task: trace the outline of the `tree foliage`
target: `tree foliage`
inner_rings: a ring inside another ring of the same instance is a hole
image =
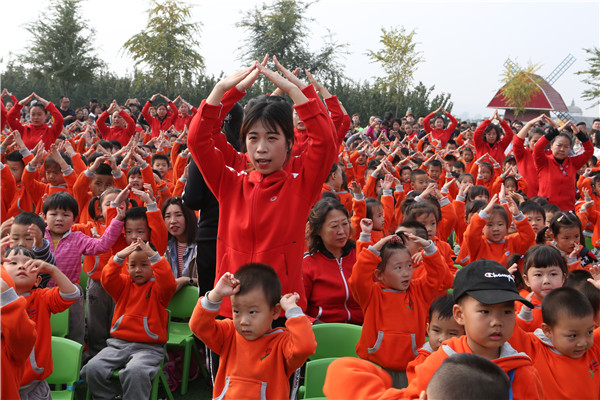
[[[304,75],[303,69],[308,69],[316,77],[322,81],[328,83],[343,77],[343,66],[338,62],[338,58],[345,53],[346,44],[340,44],[334,41],[331,33],[324,38],[322,48],[317,52],[310,52],[307,43],[309,36],[308,24],[312,19],[305,17],[305,11],[313,4],[300,0],[276,0],[271,4],[263,3],[246,12],[236,26],[244,28],[248,33],[243,46],[239,48],[241,54],[239,59],[248,65],[255,60],[262,60],[265,54],[276,55],[279,61],[288,68],[301,68],[300,76]]]
[[[538,86],[542,83],[542,79],[536,73],[540,66],[536,64],[529,63],[525,70],[521,69],[512,65],[507,65],[502,75],[501,81],[505,84],[500,91],[503,99],[508,105],[514,109],[515,116],[525,111],[527,105],[533,96],[537,94],[542,89]]]
[[[583,83],[589,85],[589,88],[585,90],[582,95],[585,100],[593,102],[592,106],[590,108],[600,104],[600,49],[597,47],[588,49],[584,49],[590,57],[586,59],[589,65],[589,69],[582,71],[578,71],[577,74],[584,76]]]
[[[388,95],[395,100],[395,115],[397,116],[404,93],[411,87],[414,78],[413,77],[418,65],[423,59],[420,52],[415,49],[417,44],[414,40],[415,30],[407,33],[404,27],[396,28],[392,28],[387,31],[383,26],[381,29],[380,44],[384,47],[376,52],[369,50],[367,52],[367,56],[371,59],[371,63],[378,63],[383,69],[386,75],[384,78],[377,78],[377,85],[384,94]]]
[[[180,1],[170,0],[151,0],[151,7],[148,11],[148,23],[146,29],[130,38],[123,46],[124,51],[131,55],[137,65],[148,71],[147,77],[153,82],[164,82],[166,86],[166,95],[170,97],[176,85],[196,79],[202,74],[204,66],[204,60],[200,53],[196,50],[199,46],[198,38],[201,24],[197,22],[190,22],[192,6]]]
[[[88,24],[80,14],[80,0],[51,0],[48,9],[52,10],[49,16],[40,16],[38,20],[27,25],[27,30],[32,34],[33,38],[24,58],[25,62],[31,65],[37,78],[44,78],[58,84],[62,95],[68,96],[74,83],[89,81],[94,76],[94,72],[104,64],[94,55],[92,38],[94,34],[94,29],[88,29]]]

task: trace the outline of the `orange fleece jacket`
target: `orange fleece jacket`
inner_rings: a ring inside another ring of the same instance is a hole
[[[314,353],[317,345],[310,322],[298,306],[290,309],[286,312],[286,328],[272,329],[256,340],[249,341],[236,331],[232,319],[216,320],[221,304],[211,302],[203,296],[197,303],[189,323],[191,329],[211,350],[220,355],[219,367],[214,384],[213,398],[232,399],[250,398],[285,399],[289,398],[289,378],[293,372],[304,364],[308,357]]]
[[[141,285],[134,283],[129,275],[122,273],[124,260],[115,256],[103,270],[101,281],[103,287],[116,303],[110,332],[113,337],[133,342],[152,343],[165,343],[167,339],[167,325],[169,316],[166,309],[176,289],[177,285],[169,263],[157,253],[151,259],[154,278]]]
[[[417,351],[425,342],[425,333],[429,304],[437,294],[447,269],[439,252],[432,243],[425,249],[423,257],[427,274],[422,279],[412,280],[407,291],[403,292],[384,286],[378,282],[373,282],[373,273],[382,259],[370,248],[360,253],[349,280],[350,288],[355,299],[364,311],[364,321],[362,333],[356,348],[358,356],[393,370],[405,370],[408,363],[417,356]]]

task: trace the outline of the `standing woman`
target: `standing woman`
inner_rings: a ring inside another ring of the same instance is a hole
[[[538,176],[533,157],[533,150],[536,143],[545,133],[540,127],[532,129],[537,123],[543,119],[543,115],[540,116],[527,122],[513,139],[513,151],[519,172],[526,180],[528,187],[527,195],[529,198],[537,196],[539,185]],[[525,139],[528,138],[528,144],[525,148]]]
[[[46,150],[49,151],[50,147],[56,140],[62,131],[64,120],[61,114],[53,103],[42,98],[34,92],[24,99],[20,101],[8,111],[7,118],[11,129],[18,130],[24,143],[30,150],[34,148],[38,142],[42,141]],[[29,109],[30,123],[23,126],[19,120],[20,112],[24,105],[30,102],[34,96],[38,101],[31,104]],[[46,120],[48,111],[54,120],[52,126],[48,126]]]
[[[134,121],[125,110],[118,106],[116,100],[113,100],[109,108],[100,115],[97,121],[97,126],[104,140],[117,140],[123,146],[127,146],[131,138],[135,132],[135,128],[136,126]],[[105,123],[109,116],[112,116],[111,125],[110,129]]]
[[[495,160],[502,165],[505,158],[505,150],[512,141],[514,133],[509,124],[498,115],[498,110],[496,110],[491,118],[485,120],[478,126],[473,135],[476,152],[478,158],[487,153]],[[499,121],[502,130],[497,124],[492,124],[493,119]],[[501,138],[503,129],[505,135]]]
[[[161,94],[154,94],[149,101],[147,101],[142,110],[142,114],[151,129],[151,137],[158,137],[161,131],[167,131],[174,123],[179,114],[178,110],[174,103],[165,96]],[[162,97],[168,104],[171,111],[168,111],[167,104],[162,103],[156,106],[156,116],[153,116],[148,112],[152,104],[158,96]]]
[[[458,123],[454,116],[448,112],[447,112],[440,106],[439,108],[428,115],[423,119],[423,127],[426,133],[431,135],[432,138],[441,141],[441,147],[445,147],[447,142],[451,137],[456,128]],[[444,120],[441,116],[435,117],[433,128],[429,121],[440,111],[447,116],[450,121],[449,126],[444,130]]]
[[[309,251],[305,256],[302,263],[304,287],[308,304],[306,311],[307,316],[312,320],[327,322],[362,324],[363,320],[363,314],[361,308],[352,296],[348,284],[356,258],[356,245],[350,238],[350,222],[347,209],[336,199],[324,198],[317,202],[310,212],[307,228],[307,239]]]
[[[576,173],[591,157],[593,153],[593,147],[586,133],[581,131],[571,122],[565,124],[563,128],[570,124],[573,128],[584,149],[583,153],[576,155],[568,156],[572,145],[572,137],[563,132],[559,133],[558,127],[553,120],[544,115],[544,120],[552,125],[548,131],[534,146],[534,160],[539,178],[539,188],[538,195],[548,198],[548,202],[557,205],[563,211],[571,211],[575,209]],[[545,153],[545,147],[550,143],[550,154]]]

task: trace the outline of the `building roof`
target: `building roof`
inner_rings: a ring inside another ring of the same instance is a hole
[[[529,110],[538,110],[557,111],[568,112],[568,109],[561,96],[546,80],[538,75],[533,74],[540,82],[537,86],[541,89],[529,101],[525,108]],[[506,109],[510,109],[515,108],[508,105],[504,99],[502,93],[503,86],[495,95],[488,105],[487,108]]]

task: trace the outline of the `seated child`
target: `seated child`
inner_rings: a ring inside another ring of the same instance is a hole
[[[517,307],[517,325],[526,332],[532,332],[541,327],[542,323],[542,317],[541,306],[543,298],[553,290],[562,287],[568,272],[566,264],[559,251],[552,246],[544,245],[535,245],[529,249],[525,255],[522,275],[524,282],[529,288],[531,292],[527,298],[536,307],[532,309],[524,305]],[[509,270],[512,274],[513,268],[517,268],[515,263]]]
[[[447,272],[447,267],[443,261],[440,253],[432,242],[406,232],[404,236],[425,250],[423,254],[425,273],[421,279],[412,280],[413,268],[410,252],[398,235],[389,235],[360,253],[349,280],[350,288],[355,299],[363,309],[364,321],[362,333],[356,348],[359,357],[376,363],[385,368],[393,377],[394,387],[404,387],[408,384],[405,371],[408,363],[418,355],[417,349],[424,344],[427,311],[429,304],[438,292],[442,280]]]
[[[531,357],[543,383],[547,399],[598,399],[600,395],[600,376],[598,372],[600,355],[600,329],[594,329],[594,316],[593,309],[586,296],[574,288],[564,287],[552,291],[542,300],[542,328],[532,333],[527,333],[517,328],[509,341],[516,350],[525,352]],[[600,287],[600,281],[594,281],[596,285]]]
[[[116,302],[111,331],[112,337],[107,340],[107,346],[89,361],[81,371],[82,378],[87,382],[89,390],[94,398],[112,398],[119,393],[115,382],[111,380],[112,371],[120,368],[119,377],[123,391],[123,399],[134,398],[146,399],[150,397],[152,380],[158,372],[164,355],[163,347],[167,339],[168,313],[166,309],[176,289],[176,283],[168,262],[158,254],[151,244],[138,239],[122,250],[103,269],[101,281],[103,286]],[[123,264],[127,258],[128,275],[123,273]]]
[[[415,369],[416,375],[405,392],[407,398],[417,398],[421,392],[425,390],[434,373],[446,358],[457,353],[473,353],[484,357],[496,363],[510,378],[512,399],[544,399],[542,383],[529,357],[523,353],[519,353],[507,342],[513,333],[515,324],[514,301],[520,301],[533,309],[533,305],[519,295],[512,276],[503,266],[494,261],[482,259],[471,263],[460,270],[455,277],[453,296],[456,303],[453,310],[455,320],[465,328],[465,336],[446,340],[442,346]]]
[[[52,356],[50,314],[64,311],[81,297],[81,291],[55,266],[40,260],[35,259],[33,252],[23,247],[13,247],[5,251],[4,255],[3,264],[14,283],[14,290],[17,295],[24,297],[27,302],[26,308],[31,320],[36,323],[37,338],[35,344],[34,349],[30,355],[20,385],[19,394],[22,399],[30,399],[50,398],[50,389],[45,379],[52,373],[53,365]],[[52,288],[38,289],[37,287],[41,281],[39,274],[44,272],[48,273],[56,283],[56,287]]]
[[[510,382],[505,372],[496,364],[478,355],[469,353],[456,353],[445,359],[432,377],[425,390],[417,397],[424,400],[428,399],[495,400],[505,400],[510,398]],[[404,395],[404,390],[392,389],[389,375],[384,370],[369,362],[351,357],[343,357],[331,363],[328,369],[323,390],[328,399],[337,400],[353,398],[375,400],[400,400],[409,398]]]
[[[409,381],[413,379],[415,375],[415,367],[423,362],[430,354],[436,351],[441,346],[442,342],[453,337],[459,337],[464,335],[464,327],[456,322],[453,315],[453,309],[454,301],[452,295],[449,294],[439,297],[432,303],[429,309],[429,321],[427,324],[427,331],[428,341],[419,350],[419,354],[415,359],[408,363],[407,370],[407,376]]]
[[[226,273],[220,278],[215,287],[199,300],[190,321],[190,328],[208,347],[220,356],[220,362],[213,390],[213,397],[234,399],[245,398],[287,399],[290,395],[289,378],[294,371],[302,366],[308,357],[315,353],[316,343],[310,322],[296,304],[299,297],[298,293],[288,294],[281,297],[281,284],[275,272],[270,266],[263,264],[245,264],[234,274]],[[233,319],[216,320],[222,299],[231,296]],[[286,328],[271,329],[273,320],[278,320],[282,308],[286,312]]]
[[[526,201],[518,205],[521,211],[527,218],[533,230],[536,235],[546,226],[545,213],[543,207],[536,203],[531,201]]]

